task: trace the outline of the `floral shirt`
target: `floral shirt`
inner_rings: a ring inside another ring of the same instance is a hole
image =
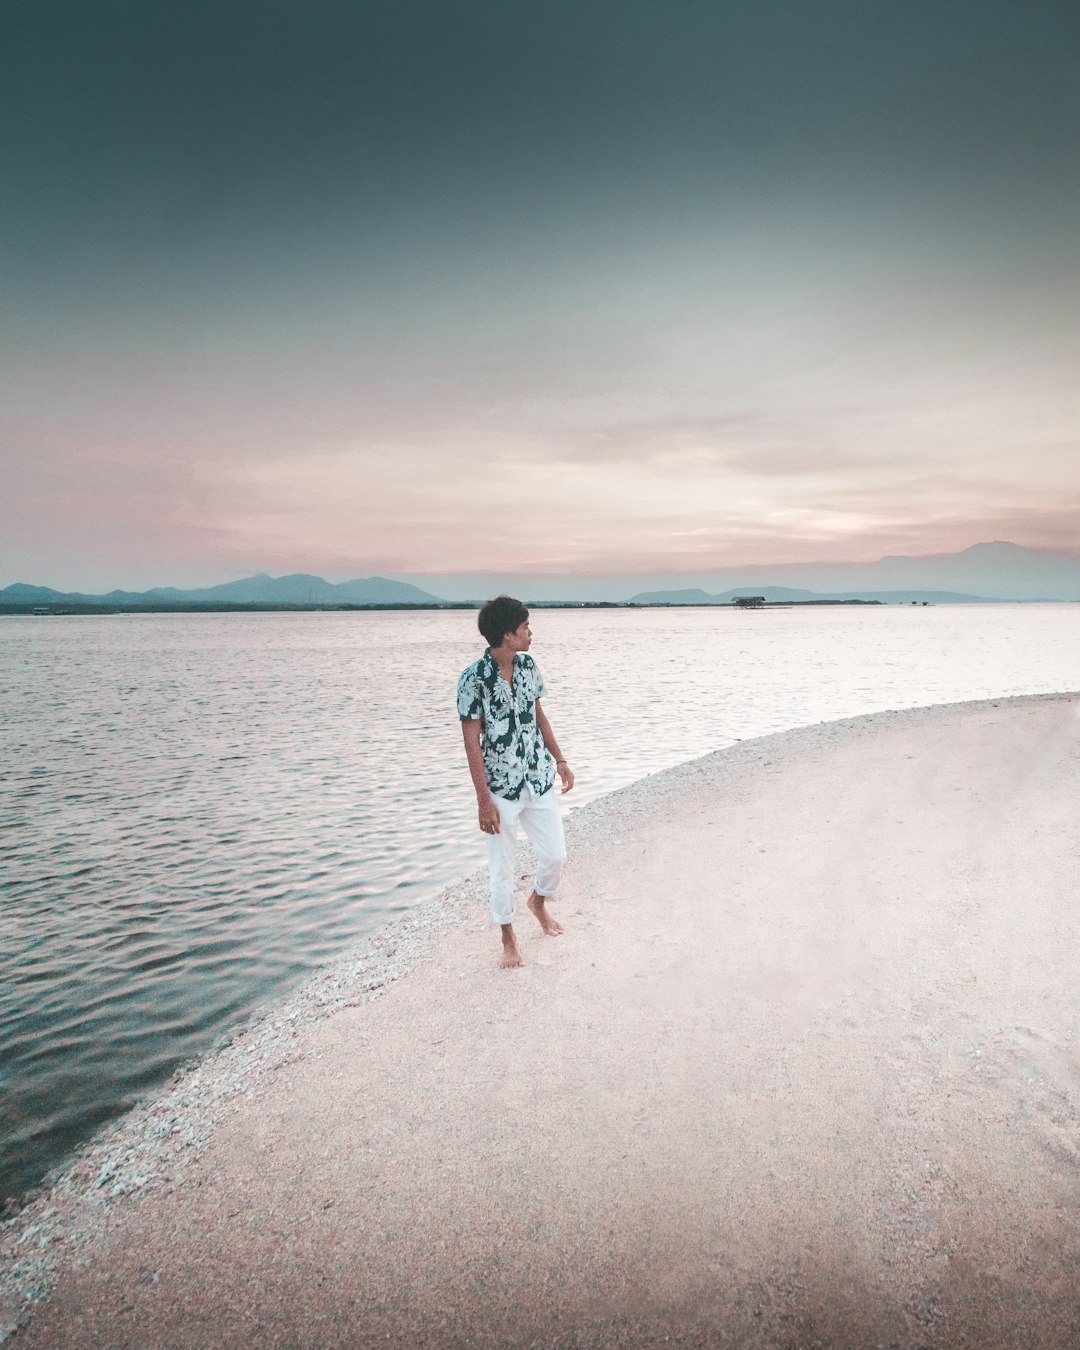
[[[497,663],[489,650],[461,674],[457,689],[458,714],[462,720],[479,719],[481,726],[481,744],[488,785],[492,792],[509,800],[518,800],[527,784],[538,797],[551,789],[555,776],[555,761],[546,746],[536,720],[535,703],[545,692],[544,682],[536,664],[528,654],[518,653],[515,657],[512,687],[501,677]]]

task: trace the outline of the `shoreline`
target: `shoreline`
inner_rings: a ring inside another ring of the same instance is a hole
[[[976,595],[944,595],[938,592],[903,592],[920,598],[888,598],[888,593],[849,598],[824,597],[799,600],[767,600],[758,605],[740,604],[733,600],[714,601],[556,600],[531,602],[533,610],[669,610],[674,609],[753,610],[835,607],[901,608],[951,606],[1056,605],[1080,604],[1080,599],[1060,597],[1007,598]],[[72,602],[52,605],[0,604],[0,617],[85,617],[177,614],[181,615],[255,613],[293,614],[476,611],[482,600],[430,603],[344,604],[258,603],[229,602],[164,605],[112,605]]]
[[[445,890],[389,923],[347,955],[336,959],[281,1004],[266,1013],[97,1136],[43,1182],[44,1192],[0,1228],[0,1254],[8,1268],[0,1282],[0,1342],[10,1335],[65,1270],[78,1263],[109,1225],[110,1216],[134,1196],[167,1198],[182,1190],[190,1167],[208,1150],[219,1127],[253,1101],[278,1071],[298,1064],[316,1052],[305,1049],[306,1037],[343,1010],[375,1002],[437,951],[440,939],[450,931],[487,929],[486,872],[480,871],[452,883]],[[1064,692],[931,705],[825,722],[747,740],[640,779],[577,810],[565,821],[572,854],[622,842],[612,835],[654,812],[656,795],[677,796],[704,775],[713,787],[763,767],[775,773],[787,764],[885,730],[923,730],[935,721],[984,711],[1072,703],[1080,694]]]

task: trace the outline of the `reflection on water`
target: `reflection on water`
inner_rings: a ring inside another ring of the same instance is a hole
[[[144,615],[0,620],[0,1192],[17,1195],[93,1129],[394,913],[426,897],[483,859],[453,699],[457,674],[481,650],[471,613]],[[894,707],[1077,687],[1080,664],[1080,606],[971,606],[967,607],[811,608],[742,613],[729,610],[538,611],[533,653],[545,673],[548,713],[578,778],[568,807],[687,758],[774,730]]]

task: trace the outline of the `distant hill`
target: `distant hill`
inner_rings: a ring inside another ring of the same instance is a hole
[[[738,596],[759,595],[772,604],[837,597],[822,597],[811,591],[780,587],[743,587],[713,595],[700,588],[642,592],[632,596],[631,602],[637,604],[666,604],[685,605],[708,604],[730,604]]]
[[[408,583],[375,577],[332,584],[315,575],[295,574],[274,578],[265,572],[248,578],[212,587],[189,590],[165,587],[137,593],[117,590],[101,595],[59,592],[51,588],[15,583],[0,591],[0,605],[37,605],[82,604],[130,608],[201,604],[309,605],[375,604],[442,604],[441,598]]]
[[[994,541],[974,545],[956,554],[919,557],[888,556],[862,569],[863,575],[856,584],[861,587],[873,585],[876,590],[932,590],[953,591],[976,597],[994,597],[1004,600],[1080,600],[1080,556],[1029,549],[1006,541]]]
[[[439,603],[439,598],[410,584],[375,577],[332,584],[317,576],[309,574],[291,574],[275,578],[264,572],[248,578],[204,589],[184,592],[162,589],[149,591],[146,595],[189,601],[290,604],[336,604]]]
[[[942,591],[843,592],[824,595],[804,590],[779,587],[750,587],[732,589],[718,594],[710,594],[701,589],[648,592],[639,593],[632,598],[632,603],[645,605],[656,604],[685,605],[731,605],[738,596],[760,595],[769,603],[787,603],[791,604],[823,602],[844,603],[855,601],[874,602],[881,604],[960,603],[994,603],[995,597],[974,596]]]
[[[939,603],[976,600],[1019,601],[1080,601],[1080,550],[1070,553],[1033,549],[1005,541],[979,543],[956,553],[920,556],[889,556],[866,562],[755,564],[660,573],[639,571],[630,555],[621,574],[590,575],[587,571],[559,574],[513,573],[397,574],[399,579],[434,589],[451,601],[478,601],[502,591],[517,595],[527,603],[543,600],[584,601],[592,600],[625,601],[646,594],[699,590],[706,595],[776,593],[802,590],[818,597],[937,599]]]

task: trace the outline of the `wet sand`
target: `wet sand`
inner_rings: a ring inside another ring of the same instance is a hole
[[[1065,1347],[1080,1344],[1080,696],[1060,695],[881,714],[751,741],[633,785],[570,817],[571,866],[553,911],[569,931],[549,940],[522,909],[518,922],[527,969],[504,973],[476,880],[447,896],[333,986],[240,1041],[123,1127],[3,1236],[9,1267],[45,1242],[54,1283],[10,1344],[29,1347],[725,1347]]]

